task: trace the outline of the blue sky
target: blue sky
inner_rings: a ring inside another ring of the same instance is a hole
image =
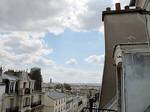
[[[54,35],[50,33],[47,34],[44,39],[47,43],[50,48],[51,46],[54,50],[55,51],[51,54],[49,56],[58,63],[61,64],[65,64],[67,60],[71,58],[74,58],[79,61],[78,62],[79,65],[76,67],[82,68],[86,68],[90,65],[83,60],[86,58],[91,55],[95,54],[96,55],[100,55],[104,54],[104,39],[102,33],[96,31],[90,32],[74,32],[68,29],[66,30],[65,30],[63,34],[58,35]]]
[[[77,71],[83,71],[88,72],[87,75],[87,78],[86,76],[82,76],[84,77],[84,80],[79,81],[79,80],[75,80],[72,82],[87,82],[94,83],[95,81],[98,83],[100,83],[101,75],[103,67],[104,55],[104,40],[103,33],[98,31],[79,32],[75,32],[69,29],[65,29],[64,32],[58,35],[54,35],[53,33],[47,33],[44,38],[45,43],[46,43],[49,48],[53,48],[53,53],[49,54],[50,55],[46,56],[55,61],[56,64],[66,69],[67,68],[72,70],[72,72]],[[76,60],[77,63],[74,64],[74,63],[67,64],[66,62],[72,58]],[[86,61],[86,59],[93,55],[98,56],[93,59],[91,61],[93,62],[90,62]],[[93,72],[98,76],[92,79],[92,76],[88,77],[88,74],[90,72]],[[58,69],[54,72],[53,71],[49,71],[51,75],[51,77],[55,80],[53,81],[58,81],[57,80],[53,74],[54,73],[55,75],[55,73]],[[82,73],[77,73],[76,76],[80,79],[80,75],[82,75]],[[64,82],[70,82],[71,77],[68,77],[68,80],[64,81]],[[58,77],[61,77],[61,72]],[[96,58],[96,59],[95,63],[93,60]],[[63,77],[65,74],[64,72]],[[62,79],[61,82],[63,82],[63,81]],[[91,78],[92,80],[89,79]]]
[[[103,71],[104,61],[104,28],[102,20],[101,22],[102,15],[102,11],[109,7],[114,8],[114,4],[117,2],[121,2],[123,6],[129,3],[129,0],[64,0],[33,0],[31,3],[31,0],[1,0],[0,5],[0,25],[0,64],[3,66],[4,70],[10,69],[21,70],[29,70],[33,67],[40,67],[42,71],[43,81],[48,83],[51,77],[55,82],[80,83],[101,83]]]

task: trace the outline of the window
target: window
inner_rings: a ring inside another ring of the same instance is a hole
[[[55,109],[55,112],[57,112],[57,109]]]
[[[30,105],[30,98],[28,96],[26,99],[26,104],[27,106]]]
[[[150,3],[148,3],[146,9],[148,11],[150,11]]]
[[[31,98],[28,97],[24,98],[24,102],[23,106],[25,107],[30,105],[30,99]]]
[[[10,91],[12,94],[13,91],[14,86],[13,88],[14,85],[14,82],[10,82]]]
[[[10,100],[10,108],[14,107],[14,99],[12,97]]]
[[[57,100],[56,102],[56,107],[57,105]]]
[[[63,106],[61,106],[61,111],[63,111]]]
[[[59,106],[58,112],[60,112],[60,108]]]
[[[125,98],[124,96],[125,100],[124,101],[126,105],[125,107],[127,112],[149,112],[150,98],[149,99],[150,92],[150,88],[149,90],[150,84],[150,56],[146,53],[140,54],[142,53],[136,53],[134,54],[126,54],[125,57],[125,63],[124,81],[124,87],[126,91],[124,93],[123,91]]]
[[[23,88],[26,88],[26,82],[23,83]]]
[[[31,88],[31,82],[29,82],[29,88]]]
[[[43,100],[42,99],[42,96],[40,94],[39,96],[39,101]]]
[[[32,95],[31,100],[32,104],[33,103],[34,97]]]

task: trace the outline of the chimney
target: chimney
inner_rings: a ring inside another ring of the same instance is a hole
[[[120,3],[116,3],[115,5],[116,11],[120,11],[121,9]]]
[[[106,11],[110,12],[112,10],[110,9],[112,8],[108,7],[107,6]]]
[[[125,10],[129,10],[129,6],[125,6]]]

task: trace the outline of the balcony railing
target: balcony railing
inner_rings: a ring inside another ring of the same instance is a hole
[[[41,105],[41,101],[37,101],[39,102],[35,102],[31,104],[31,108]]]
[[[21,88],[23,89],[19,89],[19,95],[26,95],[31,94],[31,90],[28,88]]]
[[[19,107],[14,107],[10,108],[8,108],[7,107],[6,112],[19,112]]]
[[[29,88],[25,88],[24,93],[25,94],[30,94],[30,89]]]
[[[105,109],[93,108],[84,107],[81,112],[118,112],[115,110],[109,109]]]
[[[27,108],[25,107],[30,107],[29,103],[28,105],[25,105],[22,107]]]

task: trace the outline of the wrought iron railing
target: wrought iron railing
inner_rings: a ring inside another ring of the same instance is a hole
[[[41,101],[37,101],[39,102],[35,102],[31,104],[31,108],[41,105]]]
[[[6,112],[19,112],[19,107],[18,106],[16,107],[8,108],[7,107]]]
[[[84,107],[81,112],[118,112],[116,110],[108,109],[104,109],[94,108]]]

